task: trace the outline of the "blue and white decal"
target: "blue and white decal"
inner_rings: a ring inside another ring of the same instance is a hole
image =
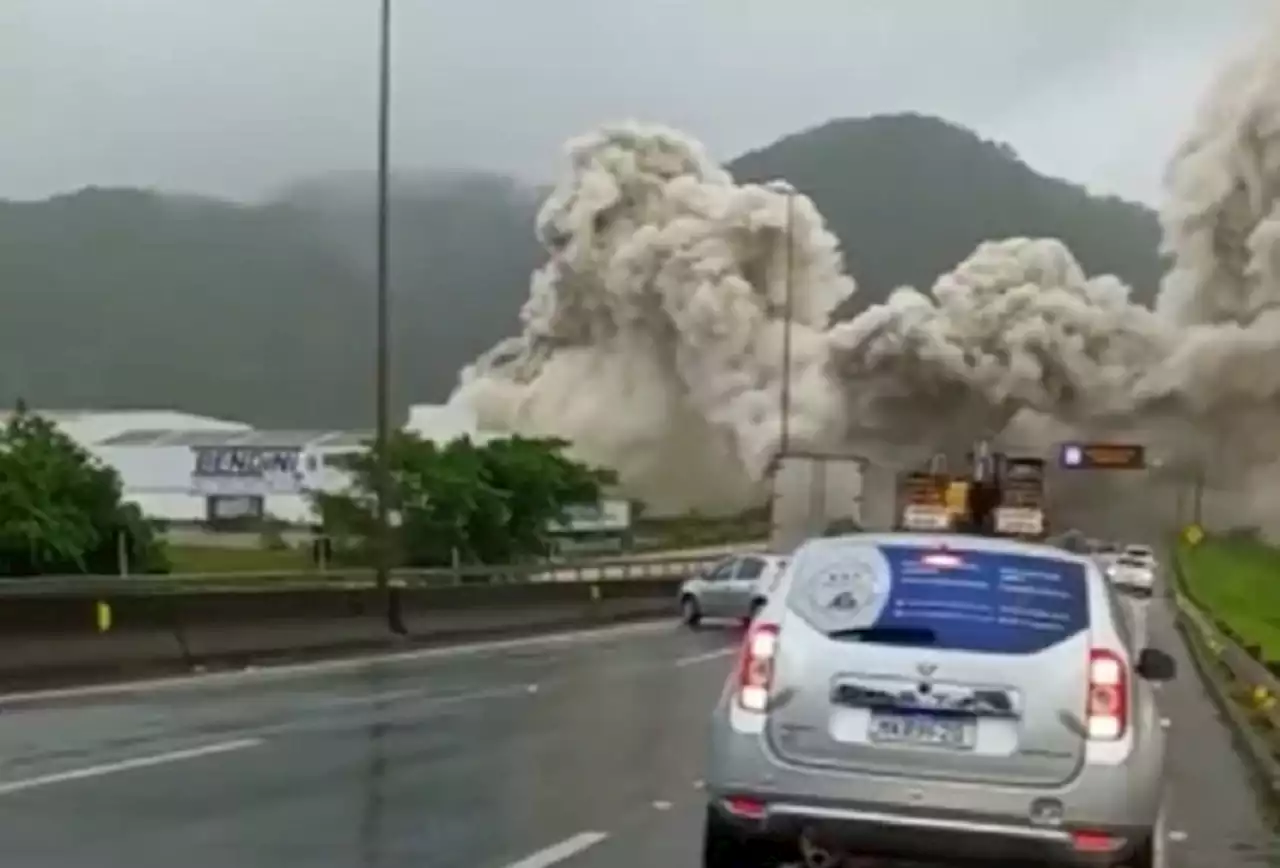
[[[1007,654],[1034,654],[1073,637],[1088,628],[1088,595],[1085,567],[1059,558],[1002,552],[924,548],[918,545],[862,546],[811,552],[801,567],[797,590],[791,601],[794,609],[817,628],[828,633],[864,630],[926,630],[932,636],[928,646],[935,649]]]
[[[906,546],[881,546],[892,580],[886,604],[875,627],[927,627],[936,634],[936,648],[1012,654],[1036,653],[1080,633],[1088,627],[1088,597],[1085,568],[1079,564],[1057,558],[995,552],[939,551]]]
[[[860,548],[852,551],[839,549],[821,554],[804,565],[805,578],[804,589],[806,601],[813,610],[825,613],[838,619],[842,629],[855,629],[874,626],[882,616],[890,598],[891,585],[889,564],[877,549]]]

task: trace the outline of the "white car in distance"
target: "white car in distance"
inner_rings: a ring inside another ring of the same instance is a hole
[[[1148,546],[1129,546],[1105,569],[1111,584],[1119,590],[1131,592],[1143,596],[1150,596],[1154,590],[1157,567],[1154,551]]]
[[[1120,555],[1122,551],[1119,545],[1113,542],[1103,541],[1096,541],[1092,548],[1092,556],[1101,569],[1105,572],[1113,565]]]
[[[1154,568],[1156,561],[1155,552],[1151,546],[1138,544],[1132,544],[1125,546],[1121,555],[1138,559],[1148,563]]]

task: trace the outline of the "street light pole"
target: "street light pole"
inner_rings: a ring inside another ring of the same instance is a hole
[[[403,632],[396,603],[390,588],[392,553],[390,521],[390,475],[389,454],[390,426],[390,311],[389,276],[389,197],[391,0],[381,0],[380,21],[377,148],[376,362],[376,422],[375,445],[376,532],[375,559],[376,584],[387,600],[388,623],[393,631]]]
[[[788,454],[790,442],[791,374],[791,348],[793,297],[793,273],[794,241],[793,224],[795,191],[790,187],[787,191],[786,208],[786,231],[784,305],[783,358],[782,363],[780,455],[784,457]]]
[[[386,606],[387,627],[392,632],[403,635],[406,631],[401,617],[398,597],[390,585],[392,546],[390,518],[390,334],[389,253],[389,183],[391,0],[380,0],[379,75],[377,121],[376,281],[375,444],[374,478],[376,499],[374,561],[377,589]],[[384,743],[388,719],[379,707],[369,719],[369,745],[368,784],[361,824],[361,839],[364,865],[376,866],[382,863],[382,826],[385,795],[383,784],[387,774],[387,756]],[[375,681],[368,692],[376,696],[384,692],[376,682],[382,677],[375,666],[366,670]]]

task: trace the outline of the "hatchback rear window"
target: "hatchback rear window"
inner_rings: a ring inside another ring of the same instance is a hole
[[[832,639],[986,653],[1033,654],[1069,639],[1087,628],[1089,620],[1085,566],[1057,558],[1008,553],[956,550],[936,551],[914,546],[885,546],[817,553],[796,568],[801,570],[788,603],[794,611]]]

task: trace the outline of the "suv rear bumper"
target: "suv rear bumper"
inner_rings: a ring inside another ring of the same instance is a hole
[[[1111,838],[1106,849],[1086,853],[1076,848],[1069,830],[1010,825],[1006,819],[981,815],[917,816],[861,809],[851,806],[833,807],[792,801],[771,803],[764,818],[736,816],[720,802],[713,801],[713,807],[740,835],[793,842],[803,837],[827,851],[865,856],[945,863],[951,865],[997,866],[1005,863],[1088,868],[1108,868],[1125,864],[1129,856],[1146,844],[1151,829],[1120,827],[1089,830]]]
[[[1084,764],[1070,782],[1055,786],[1023,786],[894,777],[800,765],[783,760],[771,750],[764,732],[739,732],[725,719],[723,705],[717,713],[709,750],[706,789],[712,804],[722,808],[727,797],[747,798],[763,803],[763,818],[755,819],[724,813],[737,826],[771,836],[791,836],[807,830],[838,839],[856,837],[861,849],[873,844],[889,854],[927,858],[935,854],[954,859],[957,853],[977,852],[975,858],[993,861],[1009,858],[1068,865],[1121,865],[1123,856],[1146,841],[1157,823],[1163,791],[1162,770],[1157,763],[1138,763],[1130,756],[1113,764]],[[1082,830],[1116,838],[1114,852],[1078,853],[1071,833]],[[1056,823],[1034,814],[1046,808],[1059,812]]]

